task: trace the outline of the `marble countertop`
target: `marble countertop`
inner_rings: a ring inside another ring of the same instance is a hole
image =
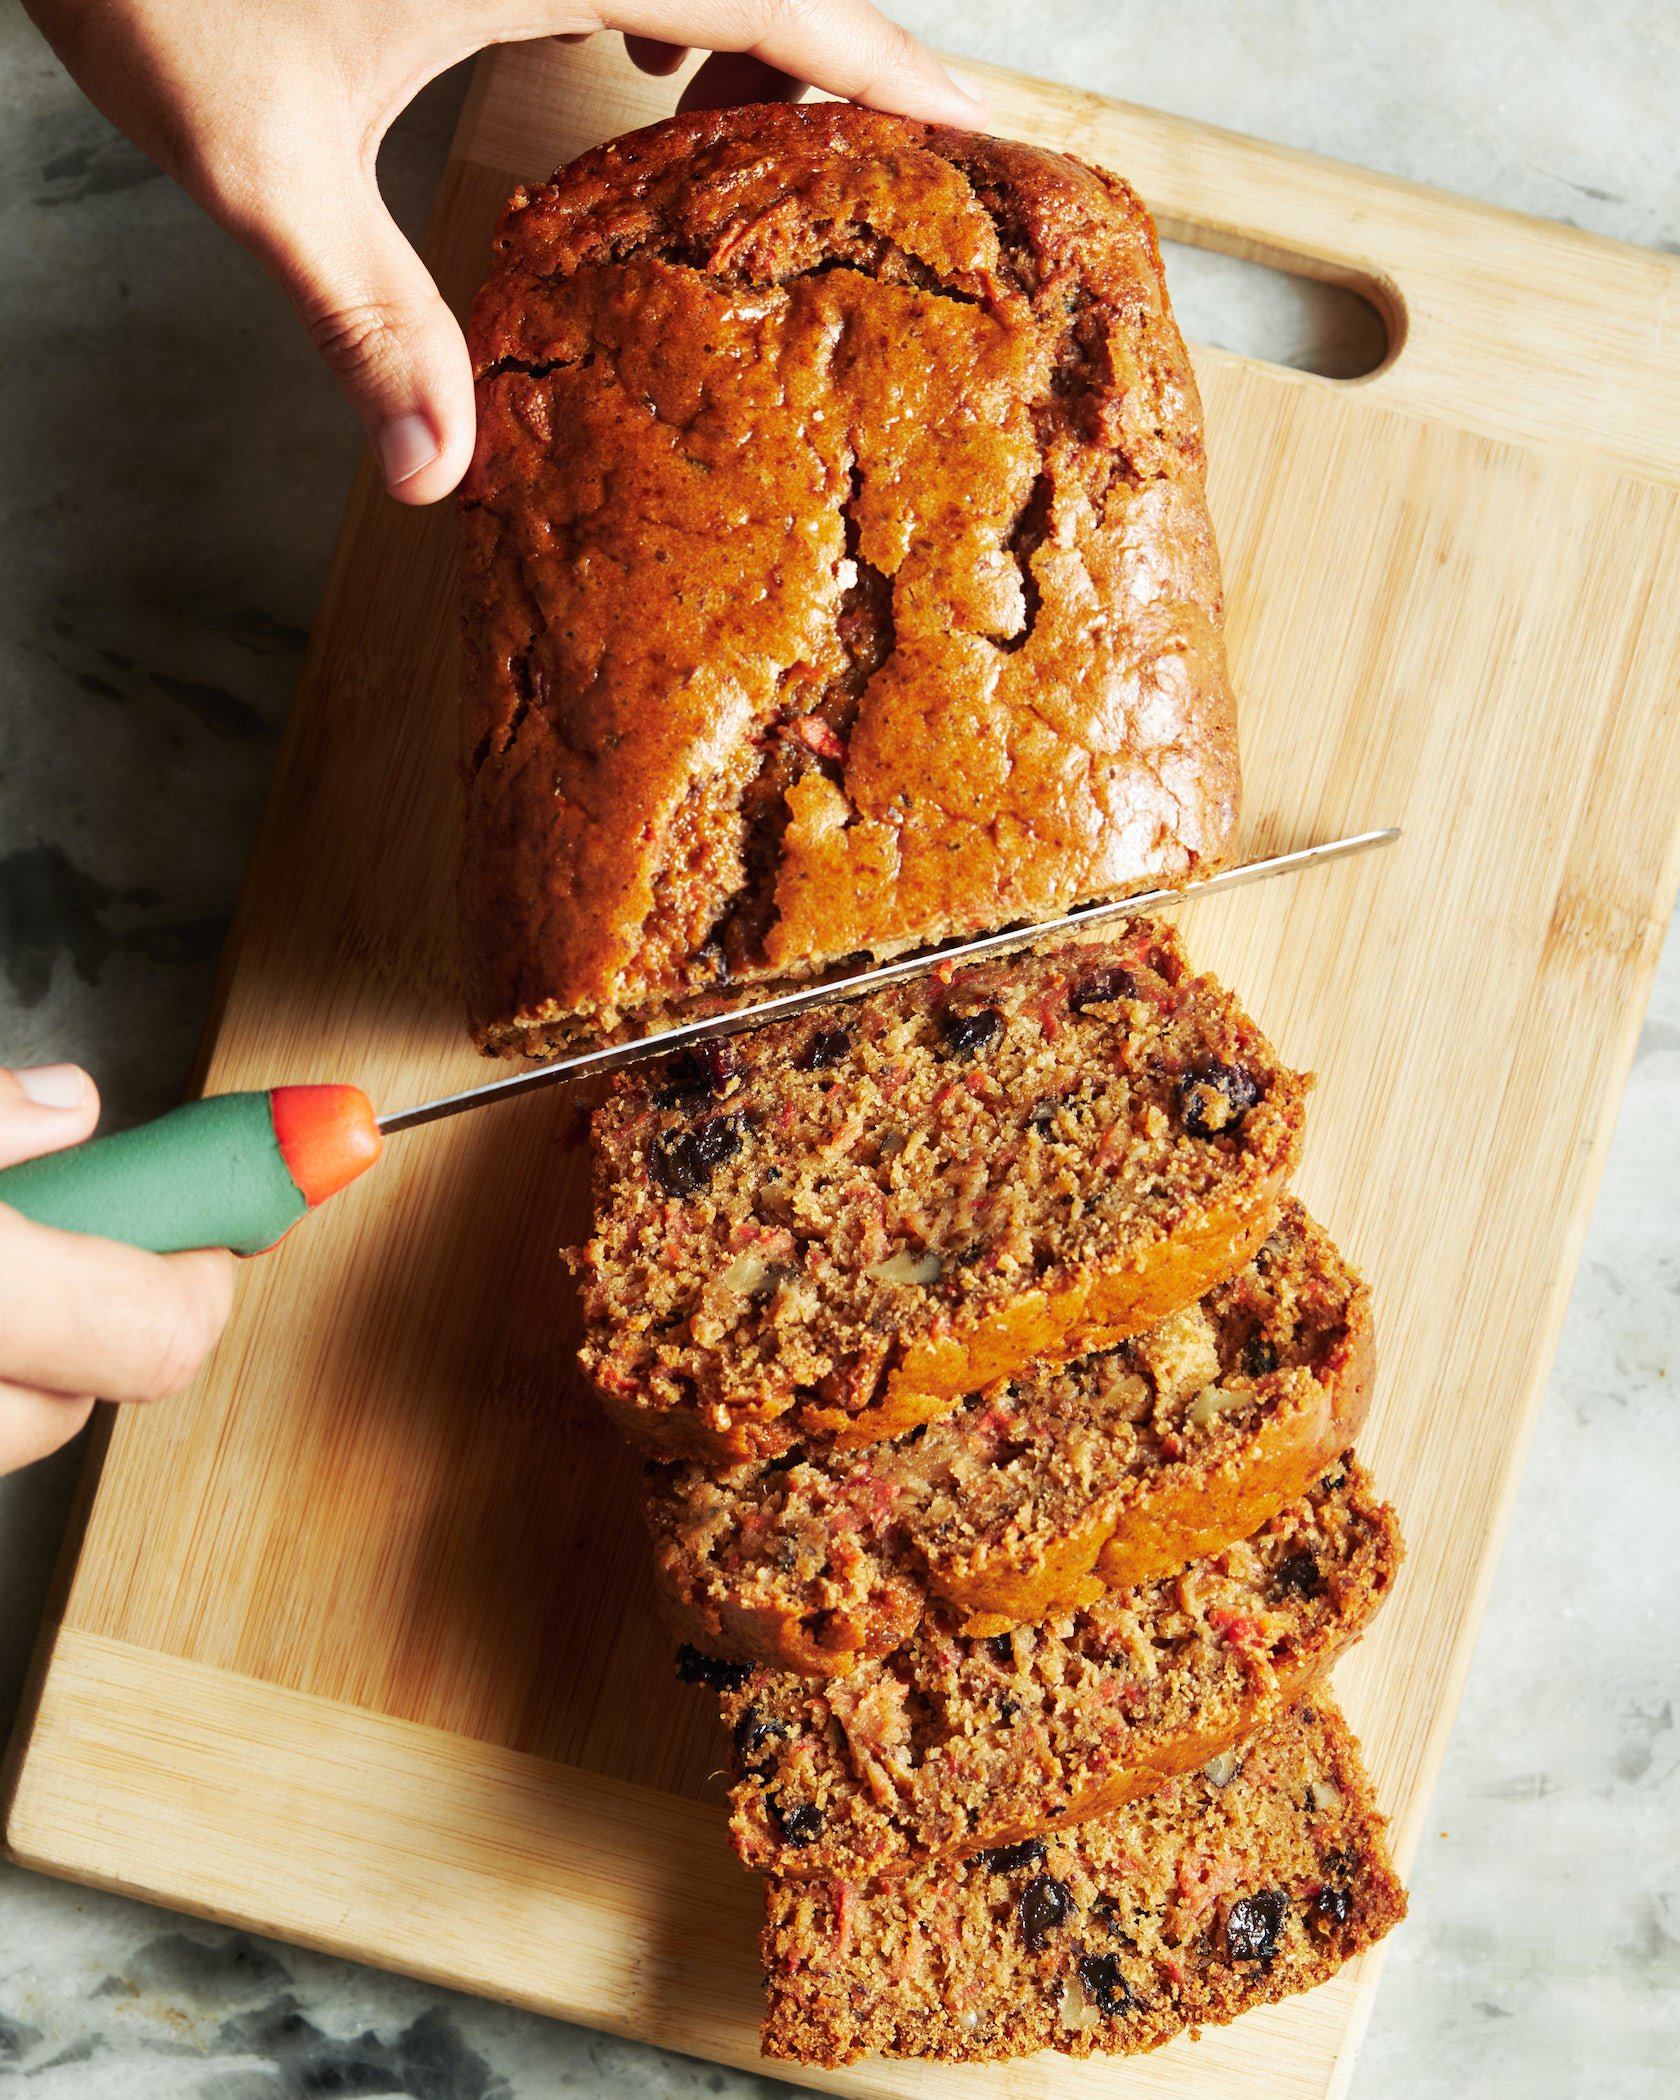
[[[129,1120],[165,1107],[183,1083],[357,450],[357,431],[259,272],[78,97],[12,0],[0,6],[0,829],[0,1060],[20,1064],[74,1056],[96,1072],[113,1115]],[[1670,2095],[1680,2060],[1680,1524],[1680,1218],[1680,938],[1668,941],[1564,1333],[1430,1825],[1352,2089],[1355,2097]],[[1297,0],[1038,0],[1025,44],[1018,7],[904,0],[896,12],[939,44],[1658,248],[1680,247],[1680,13],[1639,0],[1425,0],[1308,6]],[[323,2093],[505,2100],[564,2094],[748,2095],[786,2088],[0,1867],[0,2078],[47,2100],[285,2100]],[[75,1452],[0,1484],[0,1734],[8,1726],[78,1462]],[[1169,266],[1189,334],[1308,361],[1338,334],[1334,307],[1176,255]],[[458,74],[432,87],[399,124],[381,166],[388,196],[411,228],[425,216],[464,83]]]

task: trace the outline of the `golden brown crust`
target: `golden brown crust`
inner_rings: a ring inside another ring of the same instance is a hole
[[[1270,1231],[1297,1153],[1305,1105],[1296,1100],[1275,1170],[1186,1220],[1147,1264],[1097,1270],[1079,1277],[1060,1290],[1028,1289],[964,1333],[945,1333],[916,1341],[890,1374],[882,1400],[850,1418],[809,1410],[812,1430],[830,1429],[841,1448],[894,1436],[947,1411],[967,1394],[1014,1374],[1023,1364],[1061,1362],[1115,1345],[1200,1297],[1251,1258]]]
[[[1335,1347],[1320,1376],[1295,1388],[1307,1404],[1266,1416],[1252,1453],[1218,1480],[1196,1487],[1186,1475],[1149,1503],[1147,1538],[1111,1533],[1095,1563],[1106,1585],[1116,1587],[1151,1578],[1164,1565],[1179,1565],[1251,1530],[1274,1510],[1296,1497],[1361,1431],[1368,1413],[1376,1363],[1368,1289],[1361,1283],[1349,1305],[1347,1334]]]
[[[772,1602],[748,1597],[683,1594],[662,1582],[657,1595],[660,1617],[677,1638],[713,1658],[819,1678],[843,1674],[872,1657],[888,1654],[908,1640],[924,1615],[927,1599],[917,1574],[899,1570],[875,1593],[865,1646],[857,1620],[837,1617],[824,1621],[794,1614]]]
[[[769,2056],[835,2068],[868,2053],[978,2063],[1014,2058],[1048,2047],[1071,2055],[1134,2053],[1316,1986],[1394,1927],[1407,1910],[1357,1743],[1327,1695],[1297,1706],[1223,1771],[1182,1775],[1151,1798],[1023,1847],[885,1882],[768,1882],[762,1952],[768,1997],[761,2044]]]
[[[1219,571],[1205,504],[1199,399],[1165,295],[1150,217],[1124,183],[1061,156],[834,104],[684,116],[600,148],[510,204],[471,323],[480,441],[463,493],[463,757],[469,784],[461,918],[474,1029],[488,1050],[535,1050],[733,985],[783,977],[860,949],[887,950],[1193,874],[1228,849],[1238,803],[1234,707],[1226,684]]]

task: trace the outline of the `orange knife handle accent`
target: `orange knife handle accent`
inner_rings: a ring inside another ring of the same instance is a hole
[[[371,1102],[358,1087],[340,1084],[281,1086],[272,1090],[270,1101],[275,1138],[290,1175],[310,1209],[317,1206],[379,1161],[384,1143]]]

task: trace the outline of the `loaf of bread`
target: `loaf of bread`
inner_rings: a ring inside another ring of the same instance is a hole
[[[818,1675],[838,1674],[903,1644],[932,1603],[960,1606],[964,1635],[991,1635],[1092,1600],[1105,1588],[1150,1580],[1241,1538],[1302,1493],[1358,1435],[1368,1405],[1373,1356],[1368,1292],[1299,1203],[1286,1198],[1271,1236],[1248,1266],[1193,1305],[1118,1347],[974,1396],[960,1409],[894,1442],[748,1463],[719,1472],[696,1460],[649,1467],[643,1496],[663,1608],[678,1636],[715,1655]]]
[[[1326,1695],[1291,1710],[1270,1732],[1141,1801],[1076,1827],[891,1880],[769,1882],[761,1947],[768,1996],[761,2041],[766,2056],[837,2067],[867,2053],[988,2063],[1050,2049],[1074,2055],[1135,2053],[1313,1987],[1386,1934],[1407,1912],[1356,1740]]]
[[[1059,155],[847,106],[772,106],[688,115],[604,145],[509,204],[470,326],[480,438],[463,490],[465,846],[461,913],[472,1025],[486,1050],[534,1053],[793,977],[860,950],[878,954],[1198,873],[1227,849],[1238,812],[1238,773],[1197,391],[1166,297],[1153,224],[1124,182]]]
[[[1395,1517],[1352,1458],[1249,1538],[1166,1579],[1105,1593],[1086,1608],[990,1639],[964,1638],[936,1611],[893,1656],[829,1680],[754,1668],[722,1695],[733,1766],[732,1835],[746,1866],[788,1876],[872,1877],[1072,1824],[1138,1796],[1240,1741],[1308,1687],[1367,1626],[1391,1589],[1403,1553]]]
[[[646,1502],[683,1675],[718,1691],[731,1744],[733,1843],[767,1883],[765,2053],[821,2066],[879,2053],[962,2060],[1144,2048],[1317,1983],[1404,1913],[1356,1746],[1317,1683],[1388,1595],[1403,1552],[1395,1519],[1348,1450],[1368,1400],[1371,1319],[1364,1287],[1284,1188],[1299,1156],[1308,1086],[1159,922],[917,982],[620,1074],[595,1117],[594,1229],[571,1259],[583,1285],[583,1362],[612,1420],[651,1457]],[[748,1002],[828,970],[1204,873],[1232,844],[1240,789],[1196,388],[1166,299],[1153,224],[1124,182],[1062,156],[842,106],[777,106],[684,116],[593,151],[508,206],[470,326],[480,437],[462,494],[466,820],[460,896],[471,1025],[485,1051],[540,1055]]]
[[[763,1028],[696,1059],[640,1065],[621,1075],[595,1118],[595,1233],[578,1256],[586,1326],[581,1360],[615,1422],[651,1452],[719,1460],[776,1456],[799,1442],[850,1445],[882,1440],[957,1408],[967,1396],[1036,1362],[1062,1361],[1138,1333],[1244,1266],[1270,1232],[1301,1142],[1307,1081],[1283,1065],[1234,999],[1191,966],[1164,924],[1135,920],[1119,940],[916,979],[851,1005]]]

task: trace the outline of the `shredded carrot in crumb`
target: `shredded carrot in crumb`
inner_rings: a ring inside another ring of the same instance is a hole
[[[1264,1630],[1255,1618],[1229,1607],[1215,1607],[1208,1612],[1208,1623],[1227,1643],[1240,1648],[1259,1648],[1266,1645]]]
[[[836,762],[844,762],[847,746],[830,724],[814,714],[799,718],[792,726],[791,733],[817,756]]]
[[[839,1886],[837,1910],[836,1957],[843,1961],[847,1956],[851,1946],[856,1905],[856,1889],[850,1882],[842,1882]]]

